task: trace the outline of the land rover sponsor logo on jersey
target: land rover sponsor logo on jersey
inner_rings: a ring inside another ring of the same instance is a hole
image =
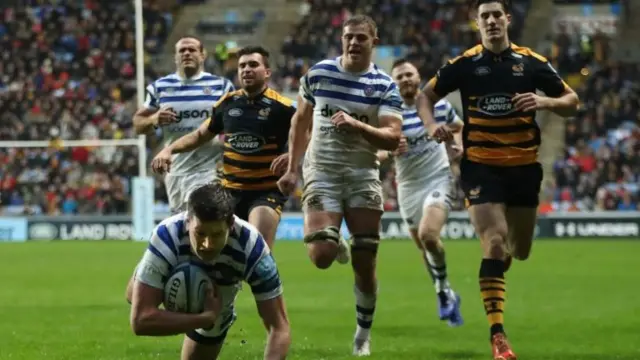
[[[237,108],[233,108],[228,111],[228,115],[234,117],[238,117],[242,115],[243,113],[243,111],[241,109]]]
[[[477,105],[479,111],[485,114],[493,116],[497,116],[506,115],[514,112],[515,108],[512,102],[512,96],[508,94],[490,94],[482,97],[478,100]]]
[[[348,112],[338,108],[331,108],[328,104],[324,104],[326,105],[321,109],[321,116],[325,117],[326,118],[330,118],[334,115],[340,111],[347,113]],[[368,124],[370,120],[368,116],[367,115],[363,115],[353,112],[352,113],[348,113],[348,115],[355,119]]]
[[[227,141],[232,148],[239,153],[252,153],[260,150],[265,143],[265,138],[246,132],[241,132],[227,135]]]

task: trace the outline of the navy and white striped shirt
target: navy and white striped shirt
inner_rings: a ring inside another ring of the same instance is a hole
[[[223,95],[234,90],[233,84],[228,79],[205,72],[188,79],[184,79],[177,73],[163,77],[155,81],[146,88],[145,108],[156,110],[163,107],[172,108],[177,115],[178,122],[162,127],[163,141],[167,145],[196,129],[211,116],[213,106]],[[221,146],[210,143],[190,152],[173,155],[171,175],[183,175],[199,171],[209,171],[215,169],[216,165],[221,159]]]
[[[348,114],[355,119],[375,127],[379,127],[379,118],[385,116],[401,118],[401,99],[397,86],[389,75],[372,63],[366,71],[361,73],[351,73],[342,68],[339,58],[321,61],[315,65],[301,78],[299,96],[314,107],[313,131],[310,144],[305,159],[307,165],[320,166],[324,169],[333,170],[360,168],[377,168],[376,148],[358,134],[353,134],[335,127],[331,122],[331,117],[340,110]]]
[[[408,105],[403,103],[403,122],[402,131],[407,140],[408,147],[408,151],[395,159],[396,172],[397,180],[400,186],[406,183],[420,182],[420,186],[432,176],[446,175],[449,171],[450,165],[445,145],[438,143],[429,137],[422,121],[418,116],[415,105]],[[450,102],[446,99],[442,99],[435,104],[433,114],[436,122],[441,123],[451,124],[455,122],[461,123],[462,121],[457,115]]]
[[[185,262],[191,262],[198,265],[204,269],[218,286],[221,292],[224,306],[233,306],[233,301],[242,281],[248,282],[256,300],[261,301],[272,299],[283,294],[282,285],[276,264],[266,243],[255,227],[247,222],[236,217],[227,242],[220,254],[213,262],[205,263],[192,252],[186,224],[186,212],[182,212],[166,219],[156,226],[151,237],[149,245],[137,269],[136,278],[143,283],[159,289],[164,289],[165,281],[174,267]]]

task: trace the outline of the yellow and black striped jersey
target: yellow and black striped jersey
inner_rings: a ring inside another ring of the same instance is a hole
[[[503,53],[496,54],[479,45],[472,48],[445,64],[429,82],[436,95],[443,97],[455,90],[459,90],[463,107],[463,119],[465,124],[463,131],[464,158],[474,162],[497,166],[515,166],[536,163],[540,142],[540,130],[536,122],[536,111],[518,111],[513,104],[512,99],[516,94],[541,91],[550,97],[562,96],[568,86],[557,73],[547,59],[528,48],[512,44]]]
[[[287,141],[292,117],[295,112],[295,108],[292,100],[283,96],[268,87],[264,92],[251,98],[242,90],[231,92],[222,98],[214,105],[212,116],[208,121],[208,130],[216,134],[224,133],[224,141],[222,179],[223,184],[228,188],[242,190],[276,190],[278,177],[270,169],[271,162],[277,157],[287,151]]]

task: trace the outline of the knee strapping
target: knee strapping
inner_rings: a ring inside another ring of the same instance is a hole
[[[316,241],[333,241],[339,243],[340,236],[340,232],[338,228],[334,226],[328,226],[323,229],[313,232],[305,236],[303,240],[306,243],[310,243]]]
[[[352,237],[351,250],[354,251],[363,250],[370,251],[376,253],[379,245],[380,239],[379,235],[355,235]]]

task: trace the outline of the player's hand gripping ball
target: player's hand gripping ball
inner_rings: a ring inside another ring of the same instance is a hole
[[[174,312],[191,313],[201,313],[204,309],[204,304],[208,288],[213,288],[213,284],[209,276],[199,267],[190,263],[183,263],[174,268],[167,280],[164,290],[164,299],[163,304],[166,310]]]

